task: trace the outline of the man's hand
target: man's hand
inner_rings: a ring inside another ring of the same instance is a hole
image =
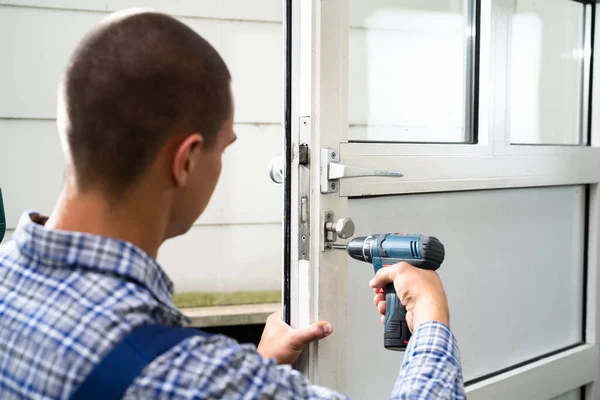
[[[449,311],[446,296],[437,272],[416,268],[405,262],[381,268],[370,282],[370,286],[375,289],[374,302],[382,316],[382,323],[385,319],[385,295],[383,291],[387,283],[393,282],[397,294],[401,302],[407,309],[406,319],[411,333],[422,323],[430,321],[437,321],[449,326]]]
[[[277,312],[269,316],[259,344],[257,350],[263,358],[274,358],[278,364],[291,364],[298,358],[304,345],[309,343],[326,337],[330,335],[332,331],[332,327],[329,323],[322,321],[317,322],[308,327],[300,329],[293,329],[282,320],[281,313]]]

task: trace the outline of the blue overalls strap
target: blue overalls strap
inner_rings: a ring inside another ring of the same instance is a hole
[[[2,191],[0,187],[0,243],[1,243],[5,233],[6,229],[6,220],[4,210],[2,195]]]
[[[70,400],[116,400],[121,399],[130,385],[146,366],[159,356],[185,339],[192,336],[211,336],[205,332],[190,328],[174,327],[159,325],[144,325],[136,328],[131,332],[108,353],[100,362],[72,396]]]

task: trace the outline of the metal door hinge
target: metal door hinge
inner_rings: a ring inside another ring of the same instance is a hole
[[[348,178],[373,176],[384,177],[402,177],[405,175],[400,172],[371,169],[345,165],[340,163],[340,155],[338,150],[329,148],[325,148],[321,150],[321,160],[320,181],[321,193],[333,193],[339,191],[339,180]]]

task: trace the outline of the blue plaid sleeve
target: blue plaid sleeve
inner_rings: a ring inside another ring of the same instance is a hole
[[[412,399],[416,400],[425,399],[466,399],[463,382],[458,346],[456,340],[448,327],[438,322],[428,322],[420,325],[414,334],[407,349],[400,373],[392,394],[392,399]]]
[[[241,345],[231,339],[218,335],[207,339],[196,337],[187,339],[150,364],[127,391],[125,398],[190,399],[202,398],[209,399],[232,398],[263,399],[304,399],[308,400],[349,399],[346,396],[324,387],[312,385],[307,377],[289,366],[277,365],[274,360],[264,360],[251,345]],[[430,322],[420,326],[411,340],[407,350],[400,374],[391,397],[393,399],[465,399],[457,345],[451,331],[441,323]]]
[[[266,360],[262,358],[253,345],[242,345],[226,337],[217,335],[207,339],[196,337],[187,339],[151,363],[133,383],[125,394],[125,399],[168,399],[173,400],[196,399],[279,399],[283,400],[302,399],[308,400],[347,399],[347,397],[329,389],[311,384],[307,377],[289,366],[277,365],[273,359]]]

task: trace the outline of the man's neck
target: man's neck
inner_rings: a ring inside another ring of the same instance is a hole
[[[156,259],[158,249],[164,238],[165,228],[164,223],[154,210],[161,207],[150,199],[142,199],[134,194],[129,194],[116,204],[97,193],[89,191],[81,193],[65,186],[52,213],[45,226],[46,228],[67,231],[81,232],[108,237],[129,242],[139,247]]]

